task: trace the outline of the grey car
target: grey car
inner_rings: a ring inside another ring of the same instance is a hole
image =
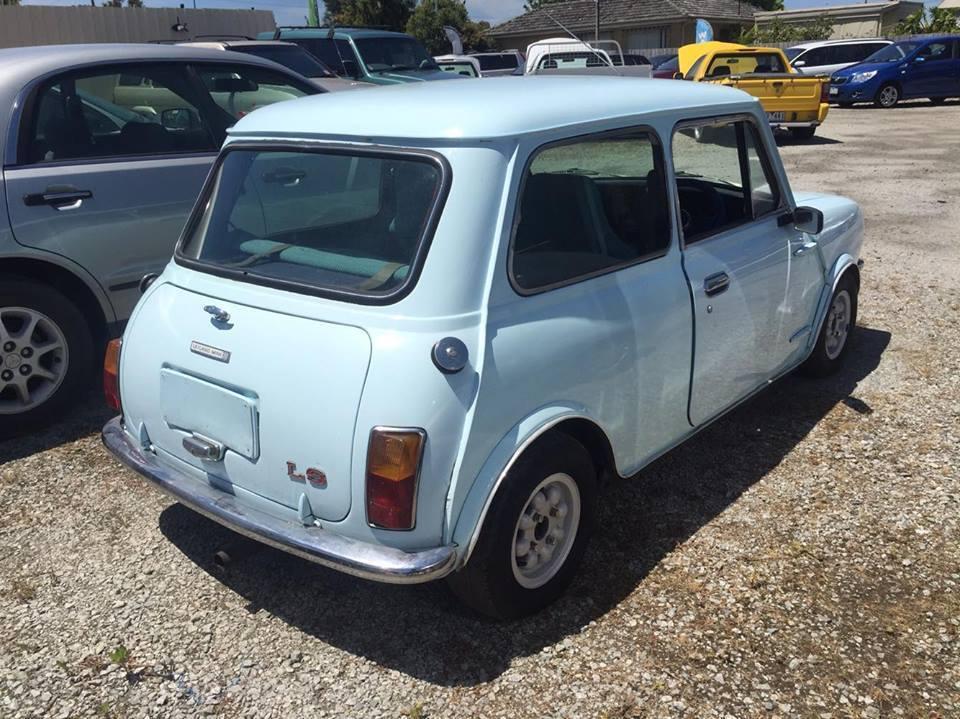
[[[120,333],[139,296],[140,279],[163,268],[231,124],[258,107],[323,91],[305,78],[273,62],[236,53],[188,47],[106,44],[0,49],[0,411],[0,436],[50,420],[92,380],[105,341]]]

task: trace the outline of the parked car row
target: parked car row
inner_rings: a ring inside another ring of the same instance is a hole
[[[938,36],[896,42],[880,38],[823,41],[801,44],[785,51],[793,67],[803,74],[830,76],[829,101],[848,108],[857,103],[870,103],[889,109],[905,99],[926,98],[937,104],[951,97],[960,97],[960,36]]]

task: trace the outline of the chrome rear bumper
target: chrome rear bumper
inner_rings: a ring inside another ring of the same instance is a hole
[[[455,546],[445,546],[414,552],[409,552],[348,538],[323,529],[285,521],[242,505],[232,494],[179,473],[157,461],[154,455],[141,449],[125,431],[120,416],[108,421],[102,431],[102,439],[106,447],[122,462],[179,502],[205,516],[243,535],[314,562],[361,578],[390,583],[404,584],[421,583],[440,578],[451,572],[456,560]]]

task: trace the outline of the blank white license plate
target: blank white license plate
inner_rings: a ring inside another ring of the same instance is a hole
[[[785,120],[785,112],[767,112],[768,121],[773,122],[781,122]]]
[[[839,94],[839,89],[836,87],[830,87],[829,90],[829,95],[835,95]]]

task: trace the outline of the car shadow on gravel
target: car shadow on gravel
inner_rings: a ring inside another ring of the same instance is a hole
[[[786,133],[776,133],[775,138],[777,146],[789,146],[796,145],[809,146],[828,145],[843,144],[842,141],[819,135],[815,135],[809,138],[798,138]]]
[[[736,501],[738,497],[780,463],[830,410],[842,402],[851,413],[862,414],[873,411],[856,393],[858,383],[875,370],[890,340],[889,332],[860,327],[844,370],[837,376],[820,381],[788,376],[627,481],[612,481],[603,498],[599,527],[579,574],[567,595],[540,614],[517,622],[498,623],[475,616],[458,604],[442,583],[406,587],[379,584],[356,579],[247,540],[178,504],[171,505],[160,516],[160,531],[191,560],[244,599],[247,612],[268,612],[313,638],[386,667],[438,685],[473,686],[501,675],[515,657],[533,655],[575,633],[611,610],[638,587],[663,558]],[[223,547],[240,558],[225,571],[217,570],[212,554]],[[310,653],[308,641],[301,650]]]
[[[0,436],[0,465],[74,441],[80,438],[99,431],[106,422],[116,413],[105,406],[102,392],[94,389],[68,410],[54,423],[40,430],[27,430],[9,437]]]

